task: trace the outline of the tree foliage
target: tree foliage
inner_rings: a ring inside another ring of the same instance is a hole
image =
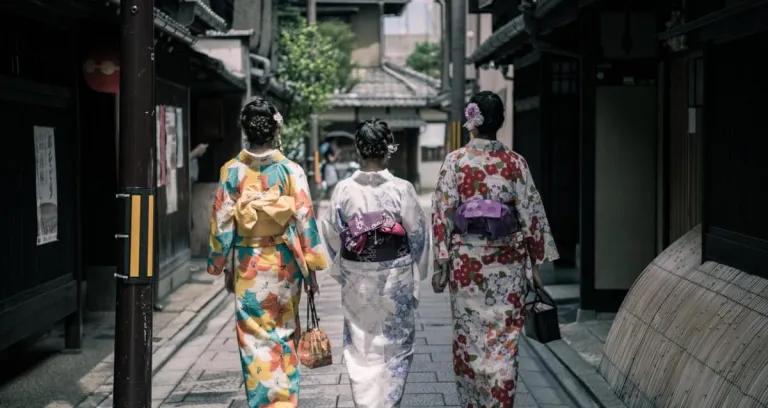
[[[279,79],[290,89],[294,96],[293,100],[288,103],[284,113],[285,121],[282,136],[284,141],[289,144],[309,134],[310,113],[319,113],[327,109],[330,98],[336,91],[347,87],[353,66],[351,56],[354,37],[349,27],[341,22],[326,22],[309,26],[305,19],[296,13],[284,12],[280,22],[277,72]]]
[[[441,78],[441,67],[442,63],[441,58],[441,45],[436,42],[421,42],[416,44],[414,51],[409,55],[406,61],[406,65],[413,70],[420,72],[435,78]]]

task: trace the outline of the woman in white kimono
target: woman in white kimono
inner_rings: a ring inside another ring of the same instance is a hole
[[[386,168],[386,162],[396,150],[392,133],[387,124],[377,119],[372,119],[359,124],[355,136],[356,147],[363,160],[361,169],[337,185],[332,195],[330,212],[323,222],[324,237],[334,262],[331,272],[341,283],[344,314],[344,359],[348,369],[355,406],[359,408],[399,408],[408,371],[413,357],[415,334],[414,312],[418,305],[419,281],[426,279],[431,272],[431,252],[432,244],[429,222],[419,203],[418,196],[412,184],[391,174]]]

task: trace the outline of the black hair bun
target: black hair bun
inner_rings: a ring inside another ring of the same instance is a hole
[[[281,124],[276,117],[279,114],[277,108],[270,102],[260,97],[256,97],[245,105],[241,112],[240,125],[250,144],[259,146],[264,145],[273,141],[277,134]]]
[[[487,136],[495,136],[499,129],[503,126],[505,113],[504,104],[500,97],[495,93],[488,91],[481,91],[471,97],[469,103],[475,103],[478,107],[484,119],[482,125],[477,126],[477,130],[479,134]]]
[[[387,123],[377,118],[372,118],[362,122],[357,127],[355,134],[355,143],[363,159],[385,159],[390,155],[389,146],[394,144],[394,137],[392,132]]]

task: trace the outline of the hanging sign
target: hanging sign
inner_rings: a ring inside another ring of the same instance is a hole
[[[119,76],[120,65],[118,56],[114,52],[108,51],[94,51],[88,54],[83,64],[83,74],[86,83],[92,90],[103,93],[116,94],[119,90]]]

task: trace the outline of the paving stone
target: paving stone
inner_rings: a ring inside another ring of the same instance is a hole
[[[197,404],[201,403],[212,404],[225,404],[229,405],[234,399],[237,393],[236,391],[224,392],[218,391],[216,392],[212,391],[210,392],[206,392],[190,393],[184,398],[183,402],[187,404]]]
[[[317,375],[308,375],[301,375],[301,386],[316,385],[334,385],[341,384],[340,379],[342,375],[340,374]]]
[[[410,371],[407,377],[407,382],[411,383],[412,382],[414,383],[437,382],[437,374],[433,372],[416,372]]]
[[[558,391],[554,388],[550,387],[529,387],[531,393],[536,401],[540,404],[563,404],[564,401],[560,398]]]
[[[518,378],[523,380],[526,385],[532,387],[548,387],[551,383],[551,379],[547,378],[543,372],[539,371],[519,370]]]
[[[404,394],[402,401],[403,406],[415,406],[419,407],[426,406],[444,406],[445,404],[444,399],[442,394]]]

